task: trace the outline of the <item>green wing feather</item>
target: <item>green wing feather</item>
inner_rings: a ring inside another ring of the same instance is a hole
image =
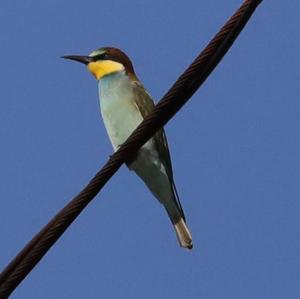
[[[164,130],[165,129],[159,129],[153,137],[157,150],[160,154],[168,176],[171,183],[175,198],[182,216],[185,221],[185,216],[182,208],[176,188],[174,181],[170,154],[166,136]],[[135,99],[134,99],[138,109],[141,113],[144,118],[152,112],[155,106],[153,101],[151,97],[139,81],[134,81],[133,83],[136,90],[135,95],[137,95]]]

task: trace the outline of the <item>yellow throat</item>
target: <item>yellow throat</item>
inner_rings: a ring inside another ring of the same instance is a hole
[[[124,66],[122,64],[112,60],[99,60],[101,61],[91,62],[87,65],[88,70],[95,76],[97,80],[101,79],[103,77],[112,73],[124,70]]]

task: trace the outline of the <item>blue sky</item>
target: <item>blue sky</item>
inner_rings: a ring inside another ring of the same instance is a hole
[[[300,160],[299,33],[300,3],[293,1],[264,1],[231,50],[203,87],[166,127],[177,186],[194,239],[194,249],[190,252],[180,249],[165,212],[138,178],[124,167],[119,171],[13,294],[11,298],[227,298],[299,298],[300,254],[299,227]],[[106,161],[112,150],[99,114],[96,82],[81,65],[59,59],[63,54],[86,54],[97,48],[108,45],[120,47],[131,57],[138,75],[155,99],[159,99],[242,1],[155,1],[32,1],[11,1],[0,3],[0,88],[1,98],[0,121],[0,196],[1,200],[0,217],[0,269],[4,267],[36,232],[87,183]]]

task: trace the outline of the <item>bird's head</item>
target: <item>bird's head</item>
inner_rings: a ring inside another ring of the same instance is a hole
[[[124,71],[130,76],[135,76],[133,66],[129,58],[124,52],[119,49],[111,47],[105,47],[96,50],[91,53],[87,56],[71,55],[62,56],[62,58],[68,59],[72,60],[77,61],[86,65],[88,69],[95,77],[98,80],[108,75],[118,72]]]

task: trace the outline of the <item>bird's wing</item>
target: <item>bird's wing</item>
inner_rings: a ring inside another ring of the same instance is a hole
[[[156,133],[153,138],[158,152],[159,152],[162,158],[162,161],[165,167],[167,174],[172,186],[178,207],[181,213],[184,220],[185,220],[184,212],[183,211],[179,198],[174,181],[173,174],[171,159],[168,145],[167,140],[164,129],[159,129]],[[155,106],[153,101],[151,97],[139,81],[134,81],[134,87],[138,90],[133,94],[137,95],[134,100],[137,107],[140,112],[144,118],[152,112]]]

